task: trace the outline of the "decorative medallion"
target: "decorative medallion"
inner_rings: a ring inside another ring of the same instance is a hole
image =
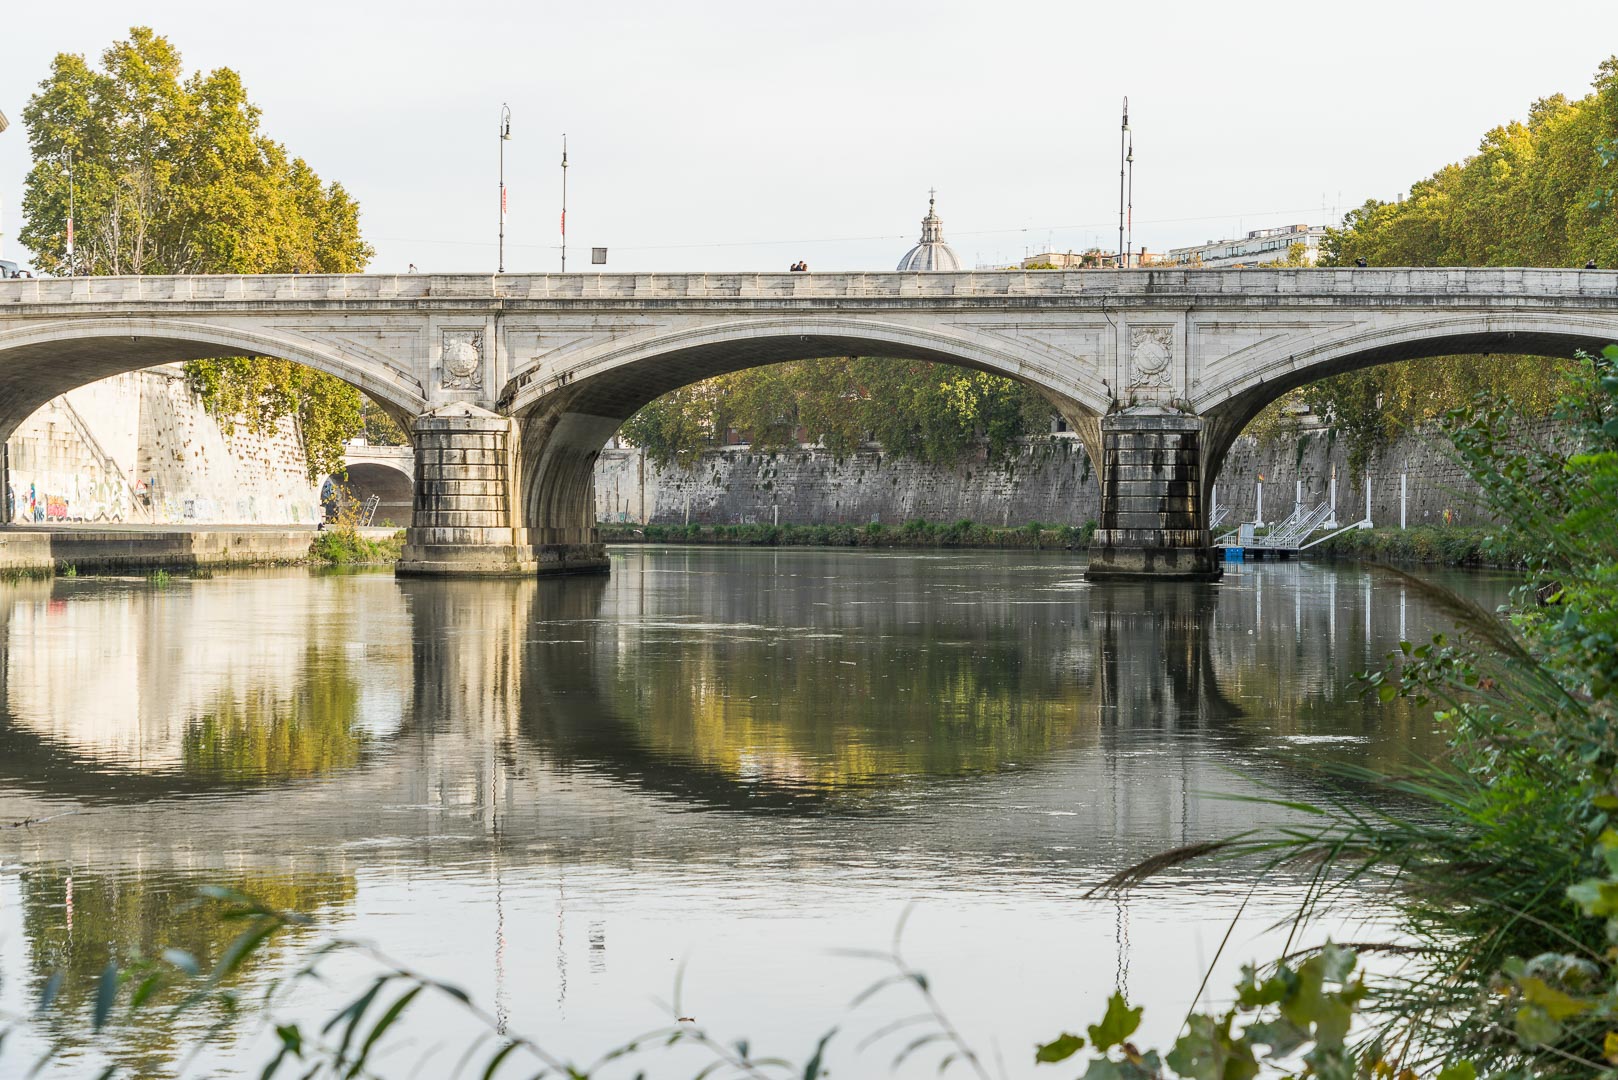
[[[1169,326],[1151,326],[1147,327],[1132,327],[1130,331],[1130,387],[1169,388],[1174,384],[1170,367],[1173,356],[1174,328]]]
[[[482,329],[443,329],[441,342],[442,383],[443,389],[482,389],[483,333]]]

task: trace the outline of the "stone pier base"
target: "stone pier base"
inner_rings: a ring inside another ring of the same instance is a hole
[[[402,576],[528,576],[540,573],[605,572],[608,563],[601,544],[533,545],[526,529],[513,527],[511,434],[512,420],[473,406],[453,405],[419,417],[414,425],[416,476],[412,522],[396,572]]]
[[[1102,419],[1101,510],[1099,526],[1092,539],[1086,576],[1091,581],[1141,578],[1209,581],[1219,579],[1223,569],[1212,546],[1201,491],[1202,437],[1204,422],[1201,418],[1169,410],[1147,409],[1112,414]]]

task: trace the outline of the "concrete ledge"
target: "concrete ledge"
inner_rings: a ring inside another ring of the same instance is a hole
[[[316,534],[310,529],[214,529],[191,531],[166,531],[135,529],[40,529],[26,528],[0,529],[0,572],[39,573],[69,566],[86,573],[132,570],[303,564],[309,561],[309,547]]]

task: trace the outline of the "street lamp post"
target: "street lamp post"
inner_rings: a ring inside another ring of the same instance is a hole
[[[1126,95],[1123,100],[1123,107],[1120,140],[1120,195],[1118,257],[1118,266],[1122,269],[1126,264],[1125,260],[1126,172],[1126,164],[1127,144],[1130,132],[1128,113],[1128,100]]]
[[[510,138],[510,112],[508,104],[502,103],[499,136],[499,221],[498,244],[498,273],[504,273],[504,230],[507,208],[506,188],[504,182],[504,145]]]

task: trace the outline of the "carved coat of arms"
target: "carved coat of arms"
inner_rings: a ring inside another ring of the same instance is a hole
[[[443,389],[482,389],[483,333],[482,329],[443,329],[441,341],[441,378]]]
[[[1130,331],[1130,387],[1171,388],[1174,380],[1170,368],[1173,357],[1174,329],[1168,326],[1132,327]]]

